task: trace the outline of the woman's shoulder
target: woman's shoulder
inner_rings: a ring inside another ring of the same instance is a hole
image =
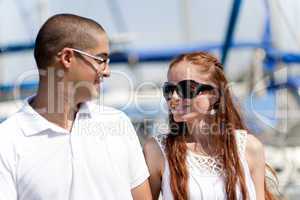
[[[247,159],[250,171],[252,171],[255,166],[260,165],[258,164],[265,165],[264,151],[264,147],[261,141],[256,137],[252,134],[247,134],[247,139],[245,151],[246,159]]]
[[[165,148],[165,141],[167,136],[165,135],[158,135],[150,137],[146,140],[146,141],[144,145],[144,151],[146,151],[155,154],[163,155]]]
[[[242,152],[243,153],[247,153],[253,155],[263,152],[263,145],[262,143],[257,137],[250,133],[246,130],[238,129],[240,130],[236,130],[236,137],[237,143]]]
[[[252,134],[247,134],[246,151],[246,153],[252,156],[256,156],[264,153],[264,148],[262,142],[256,137]]]
[[[150,170],[150,173],[154,172],[159,172],[160,176],[162,174],[164,167],[164,161],[165,161],[163,149],[161,147],[158,141],[156,136],[154,137],[150,137],[145,141],[143,149],[146,161],[148,166]]]
[[[157,141],[155,137],[151,137],[147,138],[145,142],[143,147],[145,152],[145,150],[148,151],[153,151],[159,149],[159,143],[158,145]]]

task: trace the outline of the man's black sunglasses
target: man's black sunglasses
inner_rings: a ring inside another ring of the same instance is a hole
[[[199,93],[209,91],[214,90],[214,87],[210,85],[206,84],[199,83],[193,80],[183,80],[176,84],[176,85],[169,82],[165,82],[163,86],[163,93],[164,97],[166,100],[170,100],[175,90],[177,94],[178,94],[180,98],[185,99],[191,99],[196,97]]]

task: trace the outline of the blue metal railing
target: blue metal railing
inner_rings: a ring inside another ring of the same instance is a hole
[[[186,45],[170,47],[162,48],[134,49],[121,52],[116,52],[111,54],[111,63],[114,64],[118,63],[151,62],[162,62],[169,61],[176,56],[182,53],[186,52],[203,51],[207,51],[222,50],[223,45],[219,43],[214,43],[207,45]],[[272,69],[275,64],[279,62],[290,64],[295,63],[300,63],[300,54],[291,53],[283,52],[271,48],[267,46],[267,42],[258,43],[252,42],[238,42],[232,44],[230,48],[235,49],[250,49],[261,48],[266,50],[266,57],[265,61],[266,65],[265,68]],[[23,51],[33,50],[34,44],[25,44],[23,45],[11,45],[4,47],[0,47],[1,55]],[[20,88],[22,90],[31,90],[37,87],[36,82],[27,82],[17,86],[10,84],[4,84],[0,85],[0,92],[5,93],[10,92],[16,87]]]
[[[234,0],[232,5],[231,14],[228,22],[227,29],[223,45],[222,52],[221,62],[224,66],[226,61],[228,52],[233,42],[234,34],[235,29],[236,31],[236,23],[237,25],[238,16],[240,12],[240,8],[242,3],[242,0]]]

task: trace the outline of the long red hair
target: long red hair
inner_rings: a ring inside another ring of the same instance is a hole
[[[231,94],[227,87],[228,83],[224,74],[222,66],[214,56],[204,52],[194,52],[196,53],[184,54],[179,56],[172,61],[169,67],[169,71],[180,62],[183,61],[187,61],[198,66],[204,72],[209,73],[210,77],[217,85],[221,94],[220,95],[219,103],[215,117],[215,121],[218,125],[218,134],[212,136],[217,145],[216,146],[217,151],[222,155],[225,175],[225,190],[227,195],[227,199],[236,200],[236,185],[240,185],[239,186],[243,199],[248,199],[248,194],[242,165],[239,157],[234,130],[239,129],[247,130],[247,129],[239,113],[237,108],[232,99]],[[187,147],[185,138],[188,132],[188,128],[184,122],[175,122],[171,113],[169,119],[170,132],[166,140],[166,151],[170,169],[170,186],[173,194],[174,200],[188,200],[188,181],[189,173],[187,167],[186,161]],[[265,183],[265,200],[274,200],[276,199],[269,191]]]

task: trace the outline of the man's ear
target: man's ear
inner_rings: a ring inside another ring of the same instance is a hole
[[[73,60],[74,62],[75,55],[73,50],[69,48],[63,48],[59,53],[58,55],[60,59],[60,61],[65,68],[69,69],[71,67]]]

